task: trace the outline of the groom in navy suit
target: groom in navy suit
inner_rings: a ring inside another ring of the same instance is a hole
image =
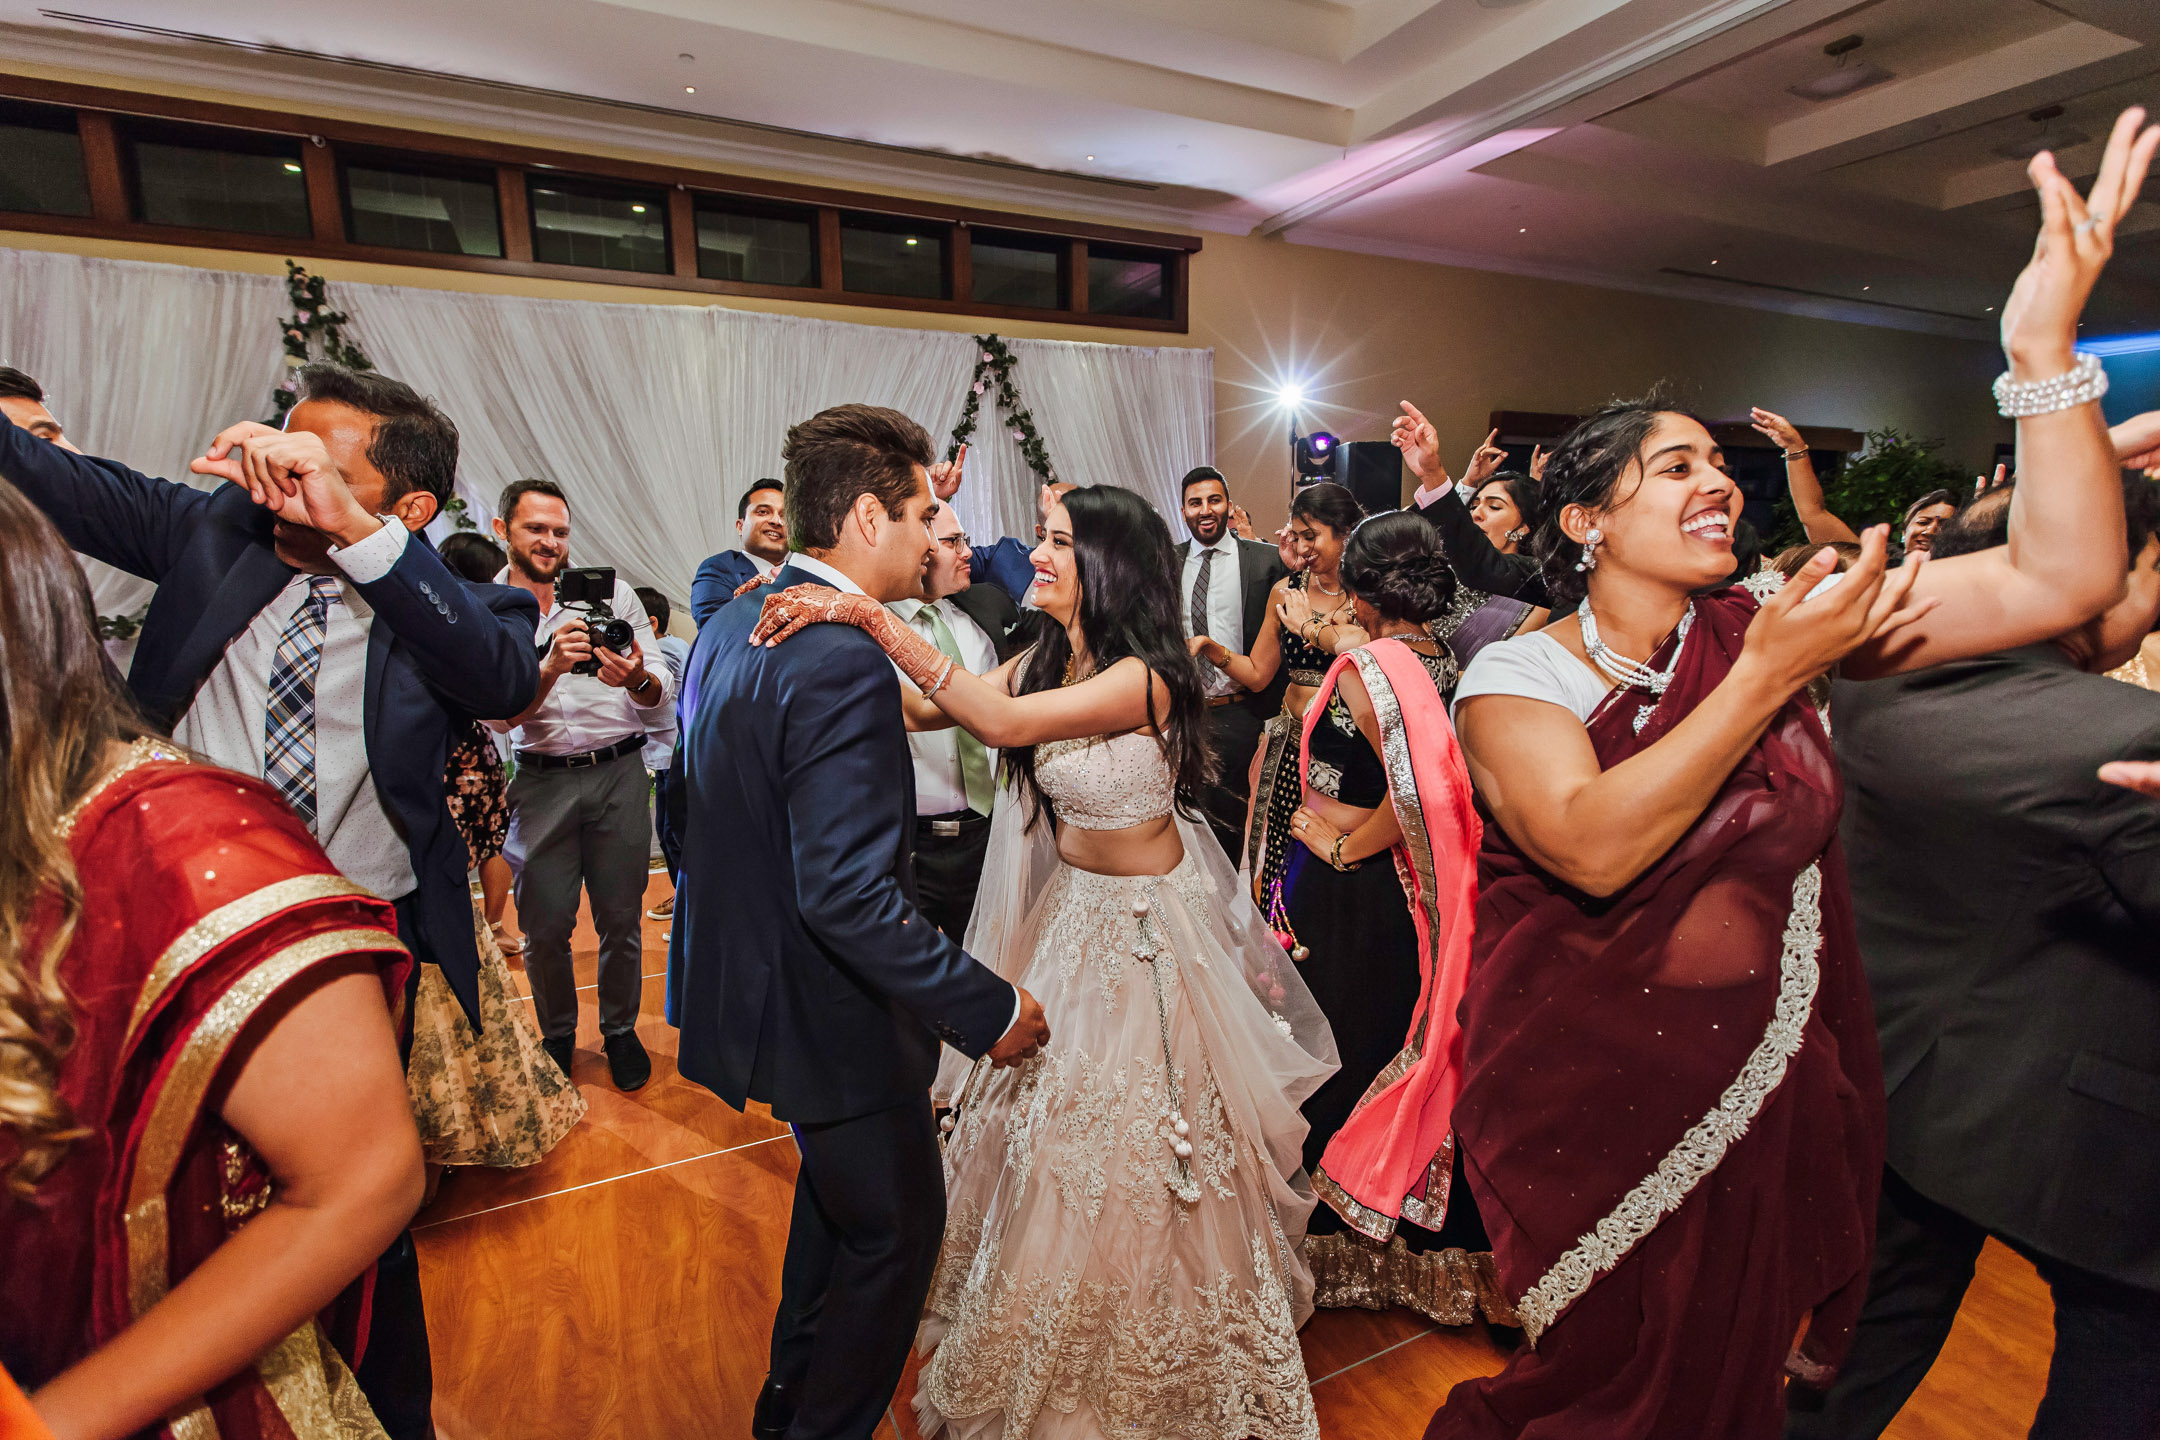
[[[929,1094],[942,1040],[968,1056],[1016,1065],[1049,1039],[1041,1005],[970,957],[917,912],[912,871],[915,800],[896,669],[876,643],[852,626],[815,624],[776,648],[748,640],[767,596],[794,585],[825,585],[887,601],[917,596],[932,549],[931,441],[919,425],[893,410],[846,404],[792,427],[784,451],[791,552],[774,583],[731,602],[702,627],[686,673],[681,761],[691,798],[669,971],[668,1018],[680,1028],[679,1071],[739,1108],[756,1099],[792,1125],[801,1157],[767,1380],[751,1425],[759,1440],[868,1440],[889,1407],[931,1279],[945,1223],[942,1172]]]

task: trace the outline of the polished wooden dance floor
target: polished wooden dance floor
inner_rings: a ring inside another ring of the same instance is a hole
[[[436,1375],[436,1418],[443,1440],[666,1440],[744,1436],[762,1375],[797,1158],[784,1127],[760,1111],[741,1115],[674,1072],[675,1034],[663,1021],[664,924],[646,924],[643,1038],[654,1059],[654,1080],[631,1097],[609,1085],[588,987],[573,1073],[590,1105],[589,1117],[543,1163],[522,1171],[455,1171],[417,1222]],[[1412,1440],[1454,1383],[1499,1369],[1504,1356],[1482,1328],[1447,1329],[1403,1312],[1321,1311],[1301,1336],[1323,1431],[1328,1440]],[[2026,1434],[2042,1390],[2052,1337],[2046,1291],[2025,1261],[1991,1245],[1944,1357],[1889,1434],[1893,1440],[2008,1440]],[[879,1440],[914,1440],[912,1371],[904,1380]],[[575,944],[581,981],[592,982],[595,937],[583,921]],[[651,904],[668,894],[665,876],[654,877]]]

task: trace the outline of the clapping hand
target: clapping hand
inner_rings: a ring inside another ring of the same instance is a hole
[[[1233,503],[1230,512],[1230,527],[1233,533],[1242,539],[1253,540],[1257,538],[1255,529],[1249,515],[1241,505]]]
[[[1925,561],[1925,552],[1918,552],[1894,570],[1887,567],[1888,526],[1876,525],[1862,533],[1860,555],[1836,586],[1817,596],[1814,591],[1834,570],[1838,555],[1827,547],[1818,551],[1783,588],[1762,603],[1745,636],[1741,661],[1765,670],[1779,693],[1789,696],[1863,645],[1891,636],[1931,611],[1939,601],[1930,597],[1908,606],[1907,599]]]
[[[2103,162],[2087,196],[2082,197],[2061,172],[2051,152],[2042,151],[2029,162],[2028,171],[2041,202],[2042,223],[2031,260],[2019,276],[2003,309],[2000,335],[2014,381],[2051,379],[2072,369],[2077,325],[2091,290],[2110,257],[2117,225],[2134,205],[2160,139],[2160,127],[2145,127],[2145,109],[2134,105],[2120,115],[2109,138]]]
[[[1528,473],[1533,481],[1542,481],[1546,465],[1552,457],[1552,452],[1546,450],[1541,446],[1534,444],[1528,468]]]
[[[1474,453],[1467,470],[1464,482],[1474,490],[1499,471],[1506,458],[1506,451],[1495,444],[1498,431],[1493,429]]]
[[[338,545],[350,545],[378,530],[382,522],[359,504],[319,436],[307,431],[283,431],[255,422],[242,422],[220,431],[203,455],[190,462],[190,471],[245,486],[256,503],[270,509],[282,522],[322,532]]]
[[[1435,429],[1423,414],[1408,401],[1398,402],[1404,414],[1393,421],[1390,439],[1402,454],[1406,465],[1424,488],[1437,488],[1446,484],[1450,478],[1439,457],[1439,446]]]

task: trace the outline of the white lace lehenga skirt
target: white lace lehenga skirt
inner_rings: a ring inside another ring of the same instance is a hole
[[[1296,1331],[1311,1309],[1312,1280],[1298,1249],[1313,1202],[1299,1165],[1306,1126],[1296,1107],[1333,1067],[1298,1048],[1268,965],[1229,952],[1267,933],[1228,916],[1217,882],[1189,855],[1169,876],[1112,878],[1059,865],[1018,936],[1028,960],[1014,978],[1044,1004],[1053,1037],[1042,1055],[1015,1070],[965,1064],[950,1052],[939,1090],[958,1102],[944,1148],[949,1220],[918,1347],[929,1352],[915,1402],[925,1436],[944,1428],[961,1440],[1065,1440],[1101,1436],[1237,1440],[1315,1440],[1319,1433]]]

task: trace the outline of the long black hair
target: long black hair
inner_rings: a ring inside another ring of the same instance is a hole
[[[1176,804],[1187,817],[1198,818],[1201,795],[1213,776],[1214,762],[1206,741],[1202,671],[1187,649],[1177,587],[1183,560],[1161,515],[1133,491],[1111,485],[1092,485],[1069,490],[1060,498],[1071,520],[1079,587],[1079,621],[1098,672],[1129,656],[1139,658],[1168,691],[1168,713],[1156,714],[1153,686],[1149,690],[1149,718],[1175,777]],[[1062,625],[1046,624],[1029,662],[1023,667],[1019,694],[1058,688],[1072,657],[1071,639]],[[1005,756],[1030,799],[1030,827],[1052,810],[1036,776],[1036,749],[1031,746],[1006,749]]]
[[[1293,501],[1290,513],[1294,519],[1308,519],[1328,527],[1339,539],[1346,540],[1364,517],[1364,511],[1349,489],[1333,482],[1318,482],[1298,491]]]

